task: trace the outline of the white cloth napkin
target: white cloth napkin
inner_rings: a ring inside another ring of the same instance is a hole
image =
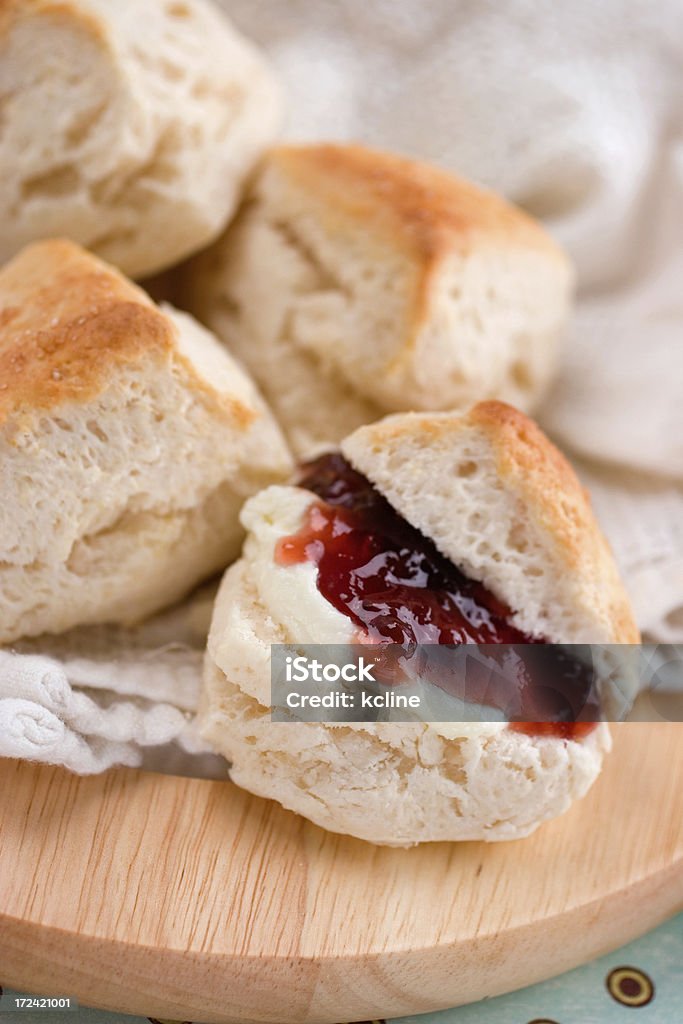
[[[290,94],[289,138],[358,140],[432,160],[501,191],[543,219],[571,253],[578,267],[578,310],[566,345],[559,381],[541,416],[542,422],[576,462],[614,548],[643,629],[655,640],[683,643],[683,107],[683,19],[678,1],[574,0],[573,4],[543,4],[532,0],[294,0],[225,0],[224,5],[239,27],[268,50]],[[0,754],[60,763],[80,772],[100,771],[114,763],[136,764],[171,739],[194,751],[201,748],[188,723],[199,692],[201,664],[211,593],[204,592],[137,630],[83,629],[49,642],[22,645],[19,653],[0,657]]]
[[[560,378],[539,418],[574,461],[592,488],[598,514],[613,546],[642,627],[655,638],[683,642],[683,19],[679,0],[608,0],[547,4],[532,0],[320,0],[224,0],[223,5],[241,29],[266,47],[290,92],[288,135],[295,140],[352,139],[429,159],[496,189],[544,220],[572,255],[578,270],[578,308],[565,348]]]
[[[102,771],[116,764],[134,766],[159,765],[158,750],[169,750],[169,765],[174,771],[196,769],[197,774],[213,773],[213,764],[203,756],[207,749],[194,730],[193,717],[198,702],[203,655],[216,585],[208,584],[181,605],[159,614],[137,628],[108,627],[80,628],[62,636],[20,643],[13,651],[0,651],[0,755],[63,765],[82,775]],[[178,748],[185,756],[178,761]]]

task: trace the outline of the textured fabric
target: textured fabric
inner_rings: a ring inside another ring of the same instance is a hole
[[[192,718],[198,701],[203,655],[215,587],[209,584],[182,605],[161,614],[135,629],[100,627],[75,630],[63,636],[24,642],[11,652],[0,651],[0,755],[63,765],[80,774],[100,772],[116,764],[161,768],[166,760],[170,771],[217,774],[213,761],[194,757],[205,752],[205,746],[194,732]]]

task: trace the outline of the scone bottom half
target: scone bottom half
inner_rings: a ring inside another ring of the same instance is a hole
[[[260,795],[276,799],[328,829],[395,846],[440,839],[510,839],[529,834],[539,823],[564,811],[596,778],[611,740],[593,693],[586,689],[587,721],[553,720],[546,706],[541,717],[532,685],[520,693],[524,720],[485,722],[273,723],[269,714],[269,646],[274,643],[530,644],[547,653],[546,667],[552,672],[555,644],[633,642],[638,634],[608,549],[595,524],[587,499],[569,466],[528,419],[502,403],[482,403],[465,414],[400,414],[355,432],[335,451],[302,466],[296,487],[272,487],[249,501],[242,514],[247,536],[243,558],[227,572],[217,600],[208,648],[202,719],[205,736],[231,760],[233,780]],[[530,568],[525,611],[515,598],[516,578],[492,540],[497,536],[511,544],[508,516],[514,520],[514,541]],[[558,607],[553,614],[541,615],[547,582],[538,575],[539,559],[554,588]],[[561,514],[549,518],[535,488],[560,486],[553,496]],[[572,591],[560,585],[570,562],[578,579]],[[576,685],[591,684],[591,673],[577,674]],[[519,475],[532,450],[536,465]],[[573,523],[578,536],[568,535],[563,515]],[[426,509],[440,528],[426,529]],[[496,515],[493,533],[486,530],[487,516]],[[479,531],[479,547],[469,535]]]

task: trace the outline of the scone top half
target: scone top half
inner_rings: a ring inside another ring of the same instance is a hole
[[[568,462],[531,419],[502,402],[487,402],[476,405],[466,415],[440,414],[403,414],[360,429],[342,443],[342,451],[354,467],[366,476],[404,518],[433,541],[439,550],[473,579],[478,580],[513,610],[512,623],[525,633],[554,643],[597,644],[639,643],[639,633],[611,551],[594,516],[589,498]]]
[[[500,398],[528,411],[536,405],[550,381],[569,307],[573,275],[566,256],[535,220],[494,194],[433,166],[355,145],[282,146],[269,152],[238,220],[218,242],[189,268],[188,285],[191,306],[252,368],[300,455],[340,440],[359,425],[397,411],[464,409],[480,399]],[[290,399],[296,389],[313,393],[309,406]]]
[[[81,622],[133,620],[180,597],[195,581],[227,564],[237,553],[243,534],[237,516],[244,497],[287,474],[291,461],[280,432],[253,384],[215,339],[189,316],[153,304],[147,295],[111,268],[69,241],[47,241],[30,246],[0,271],[0,573],[0,640],[6,642],[23,635],[60,631]]]

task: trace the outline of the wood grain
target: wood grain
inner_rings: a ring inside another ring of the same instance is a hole
[[[123,771],[89,779],[15,762],[0,762],[0,982],[22,990],[75,996],[83,1003],[150,1016],[209,1022],[332,1022],[422,1012],[489,996],[540,980],[625,943],[683,907],[683,725],[634,723],[614,726],[615,749],[599,782],[579,805],[526,840],[507,844],[434,844],[407,851],[386,849],[328,834],[274,804],[250,796],[230,784]]]

